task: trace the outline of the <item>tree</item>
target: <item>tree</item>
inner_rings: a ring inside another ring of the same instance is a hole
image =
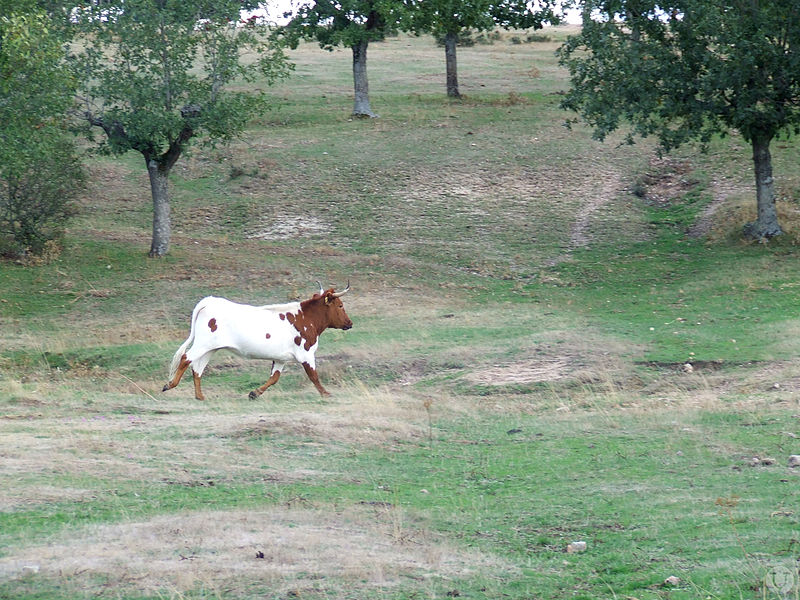
[[[736,129],[752,147],[758,214],[757,220],[744,228],[747,236],[763,240],[782,234],[775,206],[770,149],[770,142],[778,136],[800,130],[800,16],[795,0],[671,0],[663,3],[652,0],[587,0],[584,4],[583,30],[569,39],[560,50],[560,62],[569,68],[572,85],[561,106],[578,112],[593,127],[598,140],[627,122],[631,126],[630,143],[635,135],[657,137],[663,150],[668,151],[690,140],[707,141]]]
[[[171,233],[168,175],[173,166],[194,139],[212,143],[228,141],[241,132],[250,116],[266,107],[266,98],[263,92],[230,91],[229,85],[238,80],[251,82],[261,75],[270,83],[288,72],[284,54],[264,37],[254,22],[241,23],[239,13],[248,4],[235,0],[113,0],[74,10],[72,16],[81,33],[77,46],[83,49],[75,56],[75,66],[82,79],[81,116],[90,126],[100,128],[104,134],[104,149],[117,155],[134,149],[143,156],[149,176],[154,210],[151,258],[167,254]],[[259,58],[251,63],[241,60],[245,51],[255,52]]]
[[[43,254],[49,241],[57,241],[72,210],[70,203],[83,183],[82,166],[67,128],[66,114],[73,100],[74,84],[65,65],[62,40],[51,26],[48,16],[39,10],[34,2],[0,0],[0,123],[0,252],[7,255]]]
[[[539,3],[537,10],[533,10],[526,0],[407,0],[406,4],[410,10],[410,28],[417,33],[431,33],[436,37],[444,37],[446,72],[446,87],[448,97],[460,98],[457,71],[457,55],[456,51],[459,35],[468,30],[486,31],[498,26],[508,29],[541,29],[545,22],[557,20],[549,1]]]
[[[377,117],[370,107],[367,71],[367,50],[370,42],[384,39],[386,35],[397,31],[403,12],[403,3],[399,0],[319,0],[315,2],[307,2],[298,7],[294,14],[286,13],[291,19],[288,24],[281,29],[280,34],[292,48],[296,47],[300,39],[316,40],[323,49],[331,51],[340,45],[351,48],[353,60],[354,100],[353,117]]]

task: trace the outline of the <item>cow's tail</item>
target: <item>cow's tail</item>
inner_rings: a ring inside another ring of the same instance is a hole
[[[170,364],[170,368],[168,381],[172,381],[176,374],[183,358],[188,348],[194,340],[195,336],[195,326],[199,312],[205,305],[205,299],[202,299],[195,307],[192,314],[190,329],[190,333],[188,337],[182,345],[178,349],[174,355]]]

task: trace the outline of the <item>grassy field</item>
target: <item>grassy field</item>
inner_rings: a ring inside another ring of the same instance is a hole
[[[459,51],[462,102],[444,97],[443,52],[428,38],[398,37],[369,47],[371,98],[379,120],[351,120],[350,51],[325,52],[310,44],[293,52],[295,74],[271,91],[275,106],[230,147],[196,149],[173,170],[173,250],[164,260],[148,260],[151,213],[147,176],[138,156],[89,159],[92,181],[58,259],[41,265],[0,264],[0,597],[11,599],[274,599],[569,598],[690,599],[795,598],[800,594],[800,469],[788,467],[789,455],[800,454],[800,355],[797,144],[790,138],[772,148],[786,236],[767,245],[742,243],[737,234],[754,211],[749,150],[737,135],[713,143],[707,155],[692,147],[659,159],[651,143],[594,142],[586,128],[565,129],[558,103],[567,79],[552,55],[567,30],[552,29],[549,41],[515,44],[510,37]],[[186,336],[192,306],[206,294],[262,305],[311,295],[318,281],[354,290],[343,299],[355,328],[324,333],[318,355],[321,380],[334,395],[322,400],[296,364],[257,402],[246,394],[267,379],[269,364],[218,354],[203,380],[207,402],[194,401],[190,382],[161,394],[171,356]],[[567,552],[573,542],[586,542],[585,552]]]

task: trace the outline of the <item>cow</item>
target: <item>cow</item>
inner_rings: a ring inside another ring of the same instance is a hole
[[[318,347],[318,338],[329,327],[348,331],[353,325],[345,310],[340,297],[351,289],[349,282],[344,290],[337,292],[332,288],[324,291],[320,283],[320,291],[306,301],[260,306],[235,303],[223,298],[210,296],[201,300],[193,310],[189,337],[177,350],[171,362],[169,378],[162,391],[166,391],[177,386],[187,368],[191,367],[196,400],[205,400],[201,387],[201,377],[211,357],[217,350],[226,349],[244,357],[273,360],[271,374],[265,384],[249,393],[249,399],[255,399],[277,382],[286,362],[294,359],[303,366],[308,377],[323,397],[330,394],[320,383],[315,364],[315,353]]]

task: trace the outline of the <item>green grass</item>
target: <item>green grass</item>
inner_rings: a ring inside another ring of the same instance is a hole
[[[443,51],[426,38],[396,38],[370,47],[371,102],[381,119],[350,121],[350,55],[302,45],[293,55],[298,70],[273,91],[274,107],[228,148],[197,148],[179,162],[171,180],[174,238],[168,258],[148,260],[151,209],[145,173],[138,156],[87,158],[94,179],[56,261],[38,265],[0,264],[0,598],[12,599],[159,598],[553,598],[723,599],[795,597],[800,581],[786,597],[766,584],[770,568],[792,566],[799,555],[798,470],[786,466],[798,447],[798,271],[794,213],[800,192],[794,139],[775,145],[775,173],[788,235],[767,245],[743,243],[737,234],[753,202],[747,147],[736,137],[712,141],[707,156],[687,147],[668,163],[655,162],[652,144],[597,143],[584,128],[565,129],[557,101],[567,82],[552,53],[565,31],[556,29],[553,42],[514,44],[508,39],[459,51],[463,102],[444,98]],[[269,364],[217,354],[204,380],[207,403],[193,401],[190,382],[161,395],[169,359],[188,333],[188,317],[196,301],[209,293],[259,305],[310,295],[316,282],[354,288],[344,301],[355,328],[324,333],[318,357],[322,381],[335,395],[321,400],[298,366],[290,367],[264,397],[253,403],[246,394],[268,378]],[[710,234],[696,239],[686,232],[720,196],[726,190]],[[568,543],[583,540],[587,552],[566,553]]]

